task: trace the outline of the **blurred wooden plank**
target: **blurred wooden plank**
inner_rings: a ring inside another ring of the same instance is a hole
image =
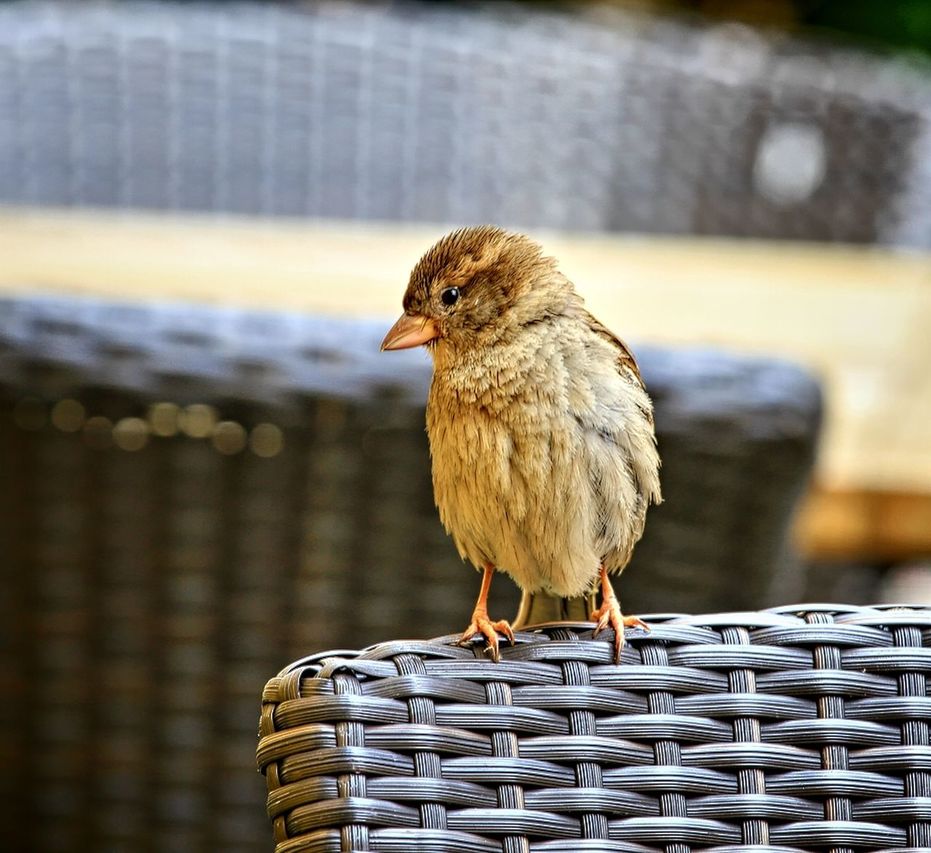
[[[860,559],[893,562],[928,556],[931,552],[931,494],[831,490],[815,487],[801,506],[795,530],[797,544],[805,555],[824,560]]]
[[[824,382],[828,411],[818,470],[819,487],[800,524],[800,539],[811,553],[839,555],[844,541],[875,551],[908,542],[909,553],[931,553],[931,513],[925,500],[931,489],[931,255],[866,248],[753,241],[535,233],[578,286],[594,312],[633,342],[719,346],[737,351],[781,355],[814,369]],[[145,300],[181,300],[328,313],[394,317],[410,270],[423,251],[448,229],[437,225],[375,224],[126,213],[115,211],[58,211],[0,208],[0,292],[46,291]],[[897,513],[907,520],[876,527],[875,517],[889,518]],[[863,510],[863,494],[888,496],[873,503]]]

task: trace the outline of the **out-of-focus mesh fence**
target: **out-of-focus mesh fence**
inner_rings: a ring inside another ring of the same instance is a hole
[[[61,3],[33,2],[0,8],[0,201],[31,204],[97,205],[348,218],[464,222],[491,220],[526,227],[737,235],[931,245],[931,89],[928,72],[886,59],[727,25],[706,28],[606,10],[575,16],[498,3],[461,10],[422,5],[307,4],[301,7],[258,4]]]

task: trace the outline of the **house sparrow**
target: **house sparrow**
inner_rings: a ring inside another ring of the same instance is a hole
[[[499,660],[499,633],[514,642],[513,630],[506,620],[493,621],[488,615],[487,598],[494,571],[507,572],[525,593],[543,593],[570,598],[591,593],[600,581],[602,603],[591,615],[596,635],[609,624],[614,630],[614,659],[619,662],[625,626],[647,627],[637,617],[623,616],[608,576],[625,568],[643,531],[648,504],[660,502],[659,466],[651,405],[635,360],[627,346],[584,308],[582,297],[535,241],[490,225],[457,230],[437,242],[414,267],[403,301],[404,313],[384,337],[382,351],[425,345],[433,359],[433,375],[426,411],[435,498],[442,522],[463,557],[485,572],[471,621],[458,642],[466,645],[478,633],[486,639],[493,660]]]

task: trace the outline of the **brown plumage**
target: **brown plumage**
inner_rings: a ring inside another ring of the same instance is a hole
[[[493,657],[498,658],[498,632],[514,640],[509,623],[488,618],[486,598],[494,570],[505,571],[527,593],[542,592],[563,597],[586,595],[600,583],[604,603],[592,614],[600,630],[610,624],[615,629],[615,658],[619,659],[625,625],[643,625],[640,620],[622,615],[607,575],[624,569],[643,530],[648,504],[661,501],[652,411],[635,359],[625,344],[587,311],[571,283],[533,240],[490,225],[457,230],[434,245],[415,266],[403,301],[404,313],[385,338],[383,350],[427,345],[435,366],[426,410],[435,496],[440,516],[462,557],[484,570],[482,588],[463,643],[479,633],[486,638]]]

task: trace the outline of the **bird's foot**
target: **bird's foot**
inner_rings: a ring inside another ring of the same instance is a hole
[[[499,634],[504,635],[512,646],[515,641],[514,634],[509,622],[505,620],[492,621],[488,616],[487,611],[483,611],[477,608],[473,613],[470,623],[458,640],[458,645],[468,645],[476,635],[480,635],[486,639],[488,644],[485,648],[485,652],[490,654],[493,661],[497,663],[500,659],[499,642]]]
[[[619,665],[624,642],[624,628],[629,627],[637,627],[649,633],[650,627],[636,616],[624,616],[621,612],[618,600],[613,595],[604,599],[603,604],[592,612],[591,619],[597,623],[596,627],[593,632],[593,637],[597,637],[600,632],[609,626],[613,629],[615,634],[614,643],[614,662]]]

